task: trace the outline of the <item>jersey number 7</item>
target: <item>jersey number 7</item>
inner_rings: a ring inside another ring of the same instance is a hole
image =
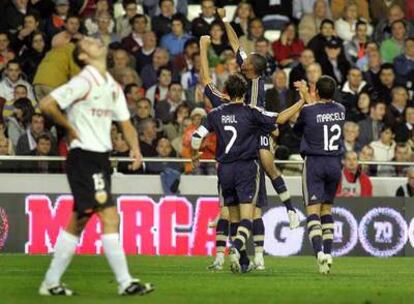
[[[230,140],[226,146],[225,150],[225,154],[228,154],[230,150],[234,144],[237,138],[237,131],[235,127],[233,126],[226,126],[228,125],[224,126],[224,130],[226,131],[230,131],[232,134],[232,136]]]

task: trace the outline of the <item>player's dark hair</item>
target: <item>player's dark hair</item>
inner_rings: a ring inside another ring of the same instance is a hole
[[[82,68],[87,65],[86,64],[85,62],[79,59],[80,54],[84,51],[81,48],[79,43],[76,43],[75,46],[74,51],[73,49],[72,56],[73,60],[77,66],[78,65],[81,69]]]
[[[230,76],[229,76],[228,80],[225,83],[225,90],[229,96],[231,100],[233,100],[237,98],[242,98],[245,94],[247,90],[247,83],[243,76],[242,76],[238,74],[234,74]]]
[[[132,84],[127,84],[124,89],[124,94],[126,95],[130,93],[131,93],[131,92],[134,87],[138,87],[139,89],[139,86],[135,83],[130,83]]]
[[[267,59],[263,56],[259,54],[255,53],[253,53],[249,55],[252,61],[253,67],[256,75],[260,76],[261,75],[265,72],[267,65]]]
[[[326,76],[323,76],[318,80],[316,84],[316,88],[318,92],[319,97],[322,99],[326,99],[331,100],[333,99],[336,88],[336,82],[332,77],[328,76],[324,75]]]
[[[325,24],[329,24],[334,28],[335,26],[334,21],[330,19],[326,19],[322,20],[322,21],[320,25],[320,30],[322,30],[322,29]]]
[[[146,24],[148,23],[148,21],[145,15],[141,14],[136,14],[135,16],[131,18],[129,22],[131,26],[132,25],[133,25],[137,19],[142,19],[142,18],[144,19]]]

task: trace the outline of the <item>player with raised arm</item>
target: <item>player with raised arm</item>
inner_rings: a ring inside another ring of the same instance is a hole
[[[230,214],[240,212],[240,223],[237,229],[237,234],[233,243],[232,256],[232,271],[240,271],[241,267],[239,262],[240,254],[245,251],[245,244],[251,229],[253,213],[258,198],[260,175],[260,167],[254,160],[258,159],[257,142],[260,132],[269,133],[275,129],[275,123],[282,124],[303,107],[304,101],[300,101],[278,115],[274,113],[273,118],[266,112],[257,107],[247,106],[244,101],[247,85],[246,81],[238,74],[230,76],[225,86],[227,95],[221,94],[213,85],[208,71],[207,50],[210,43],[210,36],[204,36],[200,38],[201,61],[201,78],[205,86],[205,95],[215,102],[219,102],[220,106],[210,112],[205,123],[193,134],[192,147],[195,152],[193,160],[197,161],[198,151],[203,137],[211,131],[215,131],[218,138],[218,146],[216,158],[219,163],[218,173],[220,192],[225,206],[229,207]],[[246,167],[243,162],[247,160],[254,163],[248,163]],[[244,167],[247,172],[242,172]],[[235,207],[239,204],[240,208]]]
[[[112,149],[110,134],[112,120],[117,121],[131,150],[132,168],[139,169],[141,162],[141,155],[136,131],[130,121],[130,117],[125,98],[121,88],[106,70],[107,49],[99,40],[91,38],[84,38],[78,42],[73,54],[75,62],[83,68],[81,72],[66,84],[56,89],[49,95],[40,101],[40,109],[66,130],[70,143],[70,149],[66,164],[67,177],[74,199],[73,211],[68,225],[59,235],[54,248],[54,253],[51,263],[39,290],[40,295],[51,296],[72,296],[74,292],[61,283],[61,278],[70,263],[78,245],[80,236],[90,217],[96,212],[101,221],[102,227],[102,234],[101,239],[104,252],[118,284],[118,294],[123,295],[143,295],[154,290],[151,283],[142,283],[130,275],[125,254],[121,245],[119,235],[119,216],[111,194],[111,174],[109,156]]]
[[[317,99],[316,103],[305,106],[301,112],[294,130],[303,134],[300,149],[301,154],[304,160],[302,179],[304,201],[307,213],[307,225],[309,237],[316,257],[320,273],[325,274],[329,273],[332,263],[331,253],[333,240],[334,224],[332,213],[332,208],[338,184],[341,178],[341,161],[344,150],[342,134],[342,130],[345,120],[345,107],[333,100],[336,84],[335,80],[328,76],[323,76],[316,82],[316,93]]]

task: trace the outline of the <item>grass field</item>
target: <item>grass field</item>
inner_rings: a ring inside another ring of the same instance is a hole
[[[74,298],[45,298],[37,295],[37,289],[50,259],[46,256],[0,255],[0,304],[33,303],[37,304],[50,303],[102,304],[111,303],[165,303],[169,304],[184,303],[216,304],[221,303],[246,303],[253,304],[276,303],[315,303],[319,304],[358,303],[365,304],[388,303],[414,303],[414,258],[400,258],[382,259],[353,257],[336,259],[332,275],[322,276],[317,273],[314,259],[310,257],[266,258],[267,271],[255,272],[243,275],[234,275],[227,270],[216,273],[207,272],[205,268],[211,259],[196,257],[147,257],[139,256],[129,257],[131,272],[145,281],[153,282],[156,287],[155,293],[142,297],[120,297],[116,295],[116,284],[103,256],[76,256],[63,280],[79,294]]]

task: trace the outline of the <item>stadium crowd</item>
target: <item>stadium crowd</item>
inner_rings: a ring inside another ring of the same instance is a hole
[[[344,128],[345,145],[348,152],[344,175],[351,180],[373,176],[407,176],[407,166],[359,166],[357,172],[352,168],[357,160],[394,161],[413,161],[414,134],[414,0],[347,1],[343,0],[273,0],[269,1],[209,0],[198,1],[176,0],[125,0],[121,1],[101,0],[5,0],[0,3],[1,16],[0,21],[0,155],[66,155],[68,150],[65,134],[44,117],[37,108],[38,101],[79,72],[79,67],[73,62],[72,53],[76,41],[85,35],[99,38],[109,47],[108,62],[110,72],[123,88],[134,125],[138,132],[143,157],[178,157],[189,158],[191,154],[191,135],[212,107],[199,80],[200,62],[198,40],[201,35],[211,35],[209,62],[217,88],[222,89],[228,76],[238,70],[235,56],[228,43],[223,24],[216,14],[216,7],[231,5],[237,6],[233,17],[228,15],[246,53],[257,52],[267,58],[266,110],[278,112],[283,110],[299,99],[293,83],[301,79],[307,80],[311,96],[315,98],[315,83],[323,73],[332,76],[338,84],[335,100],[345,105],[347,112],[347,122]],[[293,130],[296,117],[280,128],[274,145],[277,159],[298,159],[300,138]],[[194,172],[190,164],[166,163],[147,163],[137,172],[131,172],[127,164],[119,164],[118,171],[124,173],[161,173],[169,169],[190,174],[210,174],[215,172],[215,164],[204,164]],[[129,147],[115,124],[112,129],[113,156],[127,156]],[[56,172],[62,169],[54,163],[37,162],[13,167],[36,172]],[[214,133],[205,139],[201,150],[205,159],[213,159],[216,146],[216,139]],[[199,17],[191,18],[188,6],[192,4],[202,5]],[[285,174],[297,174],[298,170],[293,165],[282,168]],[[10,169],[4,161],[0,166],[0,170]]]

